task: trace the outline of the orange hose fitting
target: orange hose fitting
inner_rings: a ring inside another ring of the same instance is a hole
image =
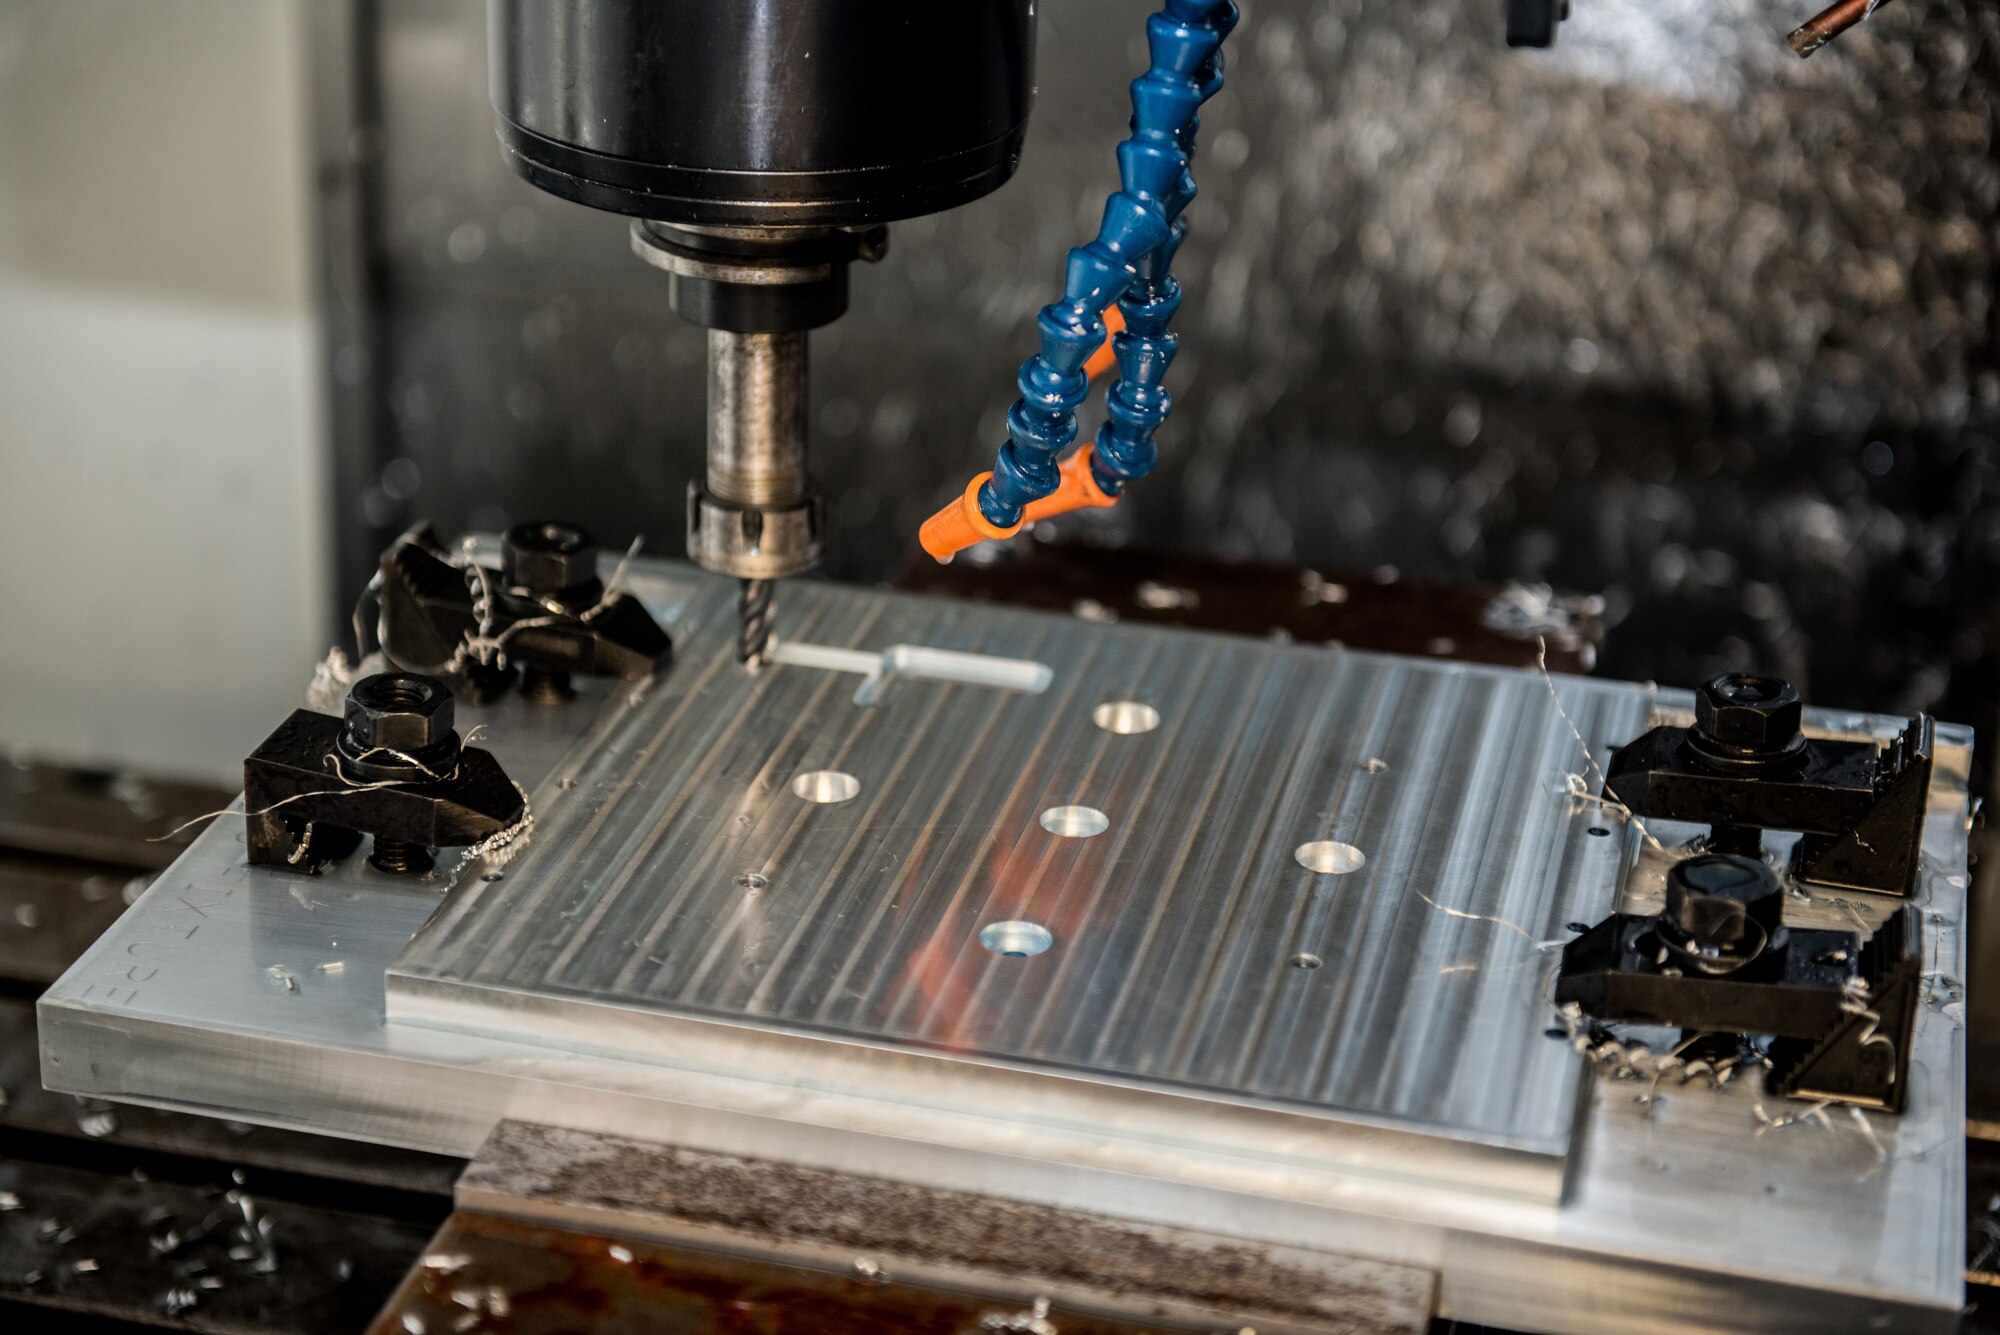
[[[1125,318],[1120,308],[1114,304],[1104,310],[1103,319],[1107,332],[1104,342],[1086,360],[1084,370],[1089,379],[1094,382],[1114,366],[1116,359],[1112,337],[1126,328]]]
[[[926,520],[920,530],[920,543],[925,552],[941,563],[948,562],[955,554],[981,541],[1009,539],[1028,523],[1085,508],[1102,508],[1116,504],[1117,498],[1101,491],[1089,469],[1091,447],[1085,446],[1060,464],[1061,479],[1057,491],[1024,507],[1023,520],[1006,530],[990,523],[978,507],[977,492],[993,474],[987,471],[973,478],[961,497]],[[1093,382],[1116,365],[1112,337],[1126,328],[1126,320],[1116,304],[1105,309],[1103,317],[1107,332],[1104,342],[1087,360],[1083,369]]]
[[[960,497],[925,521],[920,530],[920,543],[927,554],[941,563],[948,562],[958,552],[985,540],[1004,540],[1019,532],[1026,520],[1004,529],[986,519],[978,505],[978,492],[992,474],[989,470],[974,477]]]
[[[1060,466],[1061,479],[1055,492],[1025,506],[1023,523],[1031,523],[1087,508],[1106,508],[1117,504],[1119,497],[1105,492],[1098,486],[1091,468],[1094,446],[1085,446],[1064,459]]]

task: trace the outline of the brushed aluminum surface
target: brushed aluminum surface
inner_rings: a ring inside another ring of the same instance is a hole
[[[1635,687],[1208,636],[1181,634],[815,584],[785,589],[785,640],[865,652],[903,644],[1045,665],[1054,681],[1040,694],[910,674],[857,704],[851,676],[784,660],[753,676],[706,636],[571,769],[565,795],[541,809],[534,842],[500,881],[463,884],[389,974],[389,1015],[646,1055],[685,1053],[701,1036],[688,1020],[756,1027],[759,1050],[849,1083],[878,1078],[884,1061],[857,1044],[1340,1118],[1560,1159],[1577,1112],[1578,1058],[1546,1037],[1546,943],[1610,909],[1624,864],[1619,845],[1565,787],[1584,760],[1565,711],[1598,748],[1641,730],[1649,705]],[[1098,727],[1093,715],[1122,701],[1151,706],[1159,725],[1131,734]],[[826,773],[852,776],[846,801],[812,801],[795,790]],[[1414,1141],[1408,1159],[1377,1158],[1385,1171],[1424,1172],[1437,1162],[1435,1147]],[[719,587],[690,609],[711,626],[730,612]]]

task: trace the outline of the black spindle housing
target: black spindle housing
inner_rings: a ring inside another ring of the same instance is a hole
[[[503,145],[516,171],[543,190],[601,209],[684,225],[817,227],[866,225],[942,211],[987,194],[1013,175],[1032,100],[1033,0],[504,0],[489,0],[491,89]]]

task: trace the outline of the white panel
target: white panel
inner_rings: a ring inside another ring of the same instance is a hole
[[[324,471],[313,287],[303,8],[286,0],[12,0],[0,8],[0,569],[8,573],[0,630],[0,746],[224,777],[295,700],[325,637]]]

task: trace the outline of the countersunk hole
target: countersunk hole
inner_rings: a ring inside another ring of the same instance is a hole
[[[744,872],[735,877],[735,885],[739,888],[751,891],[758,891],[767,887],[769,883],[768,879],[764,874],[756,872]]]
[[[1608,837],[1611,833],[1609,829],[1599,826],[1594,826],[1587,829],[1587,834],[1592,837]]]
[[[853,776],[841,771],[825,770],[802,774],[795,778],[791,786],[793,793],[800,798],[813,803],[830,804],[852,800],[860,791],[859,781]]]
[[[1050,808],[1042,812],[1039,819],[1043,828],[1053,834],[1067,838],[1088,838],[1103,833],[1109,826],[1108,817],[1101,810],[1081,805],[1068,805]]]
[[[1289,963],[1292,967],[1304,970],[1316,970],[1322,966],[1323,960],[1315,954],[1308,952],[1298,952],[1290,957]]]
[[[979,931],[980,944],[991,953],[1006,957],[1026,957],[1038,955],[1048,950],[1053,944],[1053,936],[1045,927],[1033,922],[1022,920],[1009,920],[988,924]]]
[[[1326,840],[1302,844],[1295,850],[1295,857],[1299,864],[1311,871],[1323,874],[1344,874],[1359,870],[1367,860],[1361,850],[1352,845],[1337,841]]]
[[[1124,700],[1101,704],[1093,711],[1092,720],[1098,728],[1117,735],[1135,735],[1152,731],[1160,725],[1161,715],[1153,706],[1138,701]]]
[[[1362,760],[1358,766],[1363,772],[1371,774],[1378,774],[1386,771],[1389,767],[1387,762],[1377,757],[1369,757]]]
[[[487,883],[497,883],[503,879],[503,874],[498,872],[490,872],[482,875],[481,880]]]

